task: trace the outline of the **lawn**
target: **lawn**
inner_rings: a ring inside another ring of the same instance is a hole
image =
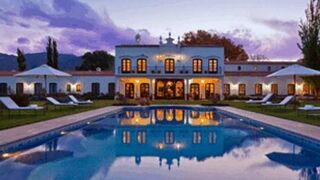
[[[291,120],[309,124],[320,126],[320,117],[316,118],[311,117],[307,117],[304,112],[300,112],[299,116],[296,110],[294,110],[293,105],[289,105],[289,106],[285,108],[275,107],[271,107],[265,108],[267,107],[262,108],[259,104],[257,105],[251,104],[247,104],[243,101],[226,101],[229,105],[237,108],[254,112],[260,113],[277,117]],[[310,101],[305,101],[304,103],[299,106],[303,106],[305,104],[312,104],[320,106],[320,102]]]
[[[115,101],[111,100],[97,100],[93,103],[95,104],[90,105],[74,107],[56,107],[56,108],[51,105],[48,106],[48,110],[44,111],[40,111],[35,113],[34,111],[19,111],[21,112],[11,111],[10,114],[10,118],[8,115],[8,111],[3,109],[0,115],[0,129],[6,129],[14,127],[23,125],[37,122],[46,120],[63,116],[77,113],[95,109],[107,106],[109,106]],[[38,101],[36,102],[32,102],[33,104],[37,104],[41,106],[46,102],[42,101]]]

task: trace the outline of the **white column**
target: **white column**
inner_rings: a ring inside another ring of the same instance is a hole
[[[119,78],[117,76],[115,79],[115,87],[116,85],[115,90],[117,94],[118,92],[121,93],[120,88],[121,84],[119,83],[121,83]],[[116,96],[115,97],[116,99]]]
[[[185,96],[185,100],[188,100],[189,84],[189,79],[185,79],[184,81],[185,85],[185,92],[184,90]]]
[[[224,93],[223,95],[224,91],[224,77],[223,75],[220,79],[221,88],[220,89],[220,94],[221,100],[224,100]]]
[[[151,84],[151,90],[150,88],[151,92],[152,100],[155,99],[155,79],[151,78],[150,80]]]

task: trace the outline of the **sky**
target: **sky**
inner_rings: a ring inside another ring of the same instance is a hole
[[[187,32],[200,29],[228,37],[238,44],[242,44],[249,54],[261,54],[272,60],[298,60],[302,55],[296,44],[300,42],[298,34],[299,23],[303,16],[309,0],[223,0],[119,0],[0,0],[0,53],[15,54],[17,48],[23,49],[25,53],[44,52],[48,36],[54,37],[58,44],[59,52],[71,54],[80,55],[88,51],[103,50],[113,53],[115,45],[135,43],[134,38],[137,33],[141,34],[141,43],[146,44],[158,43],[160,36],[167,37],[169,31],[175,39]]]

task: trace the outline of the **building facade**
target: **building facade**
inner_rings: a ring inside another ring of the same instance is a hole
[[[132,44],[130,45],[118,45],[115,49],[115,63],[114,72],[108,71],[70,71],[71,77],[48,78],[47,93],[72,93],[81,94],[85,93],[104,94],[108,94],[112,96],[117,92],[122,94],[129,98],[133,98],[148,97],[154,99],[189,99],[193,100],[202,99],[206,99],[218,93],[221,97],[233,95],[240,96],[260,96],[270,92],[279,95],[297,94],[304,95],[312,95],[310,85],[304,83],[302,79],[297,78],[297,86],[294,85],[292,77],[272,78],[265,77],[271,73],[298,62],[249,61],[245,62],[225,62],[224,51],[223,47],[211,46],[206,45],[202,46],[189,46],[181,45],[178,39],[176,44],[170,35],[163,43],[161,38],[159,44],[149,45]],[[39,94],[44,87],[44,81],[41,77],[29,78],[14,77],[17,72],[13,71],[0,71],[0,95],[15,94]]]

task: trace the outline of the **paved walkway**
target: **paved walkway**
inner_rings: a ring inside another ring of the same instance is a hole
[[[230,107],[216,107],[217,109],[225,111],[245,117],[265,123],[269,124],[273,126],[281,128],[288,131],[297,133],[307,137],[311,137],[312,138],[320,141],[320,127],[306,124],[298,122],[288,120],[271,116],[253,112],[239,109],[238,108]]]
[[[110,106],[112,107],[107,107],[79,113],[77,114],[69,115],[57,118],[50,120],[31,124],[5,130],[0,131],[0,146],[28,138],[39,134],[47,132],[54,129],[60,128],[65,126],[83,121],[87,121],[89,119],[98,118],[103,116],[106,114],[118,111],[119,110],[123,108],[121,107],[116,107]]]

